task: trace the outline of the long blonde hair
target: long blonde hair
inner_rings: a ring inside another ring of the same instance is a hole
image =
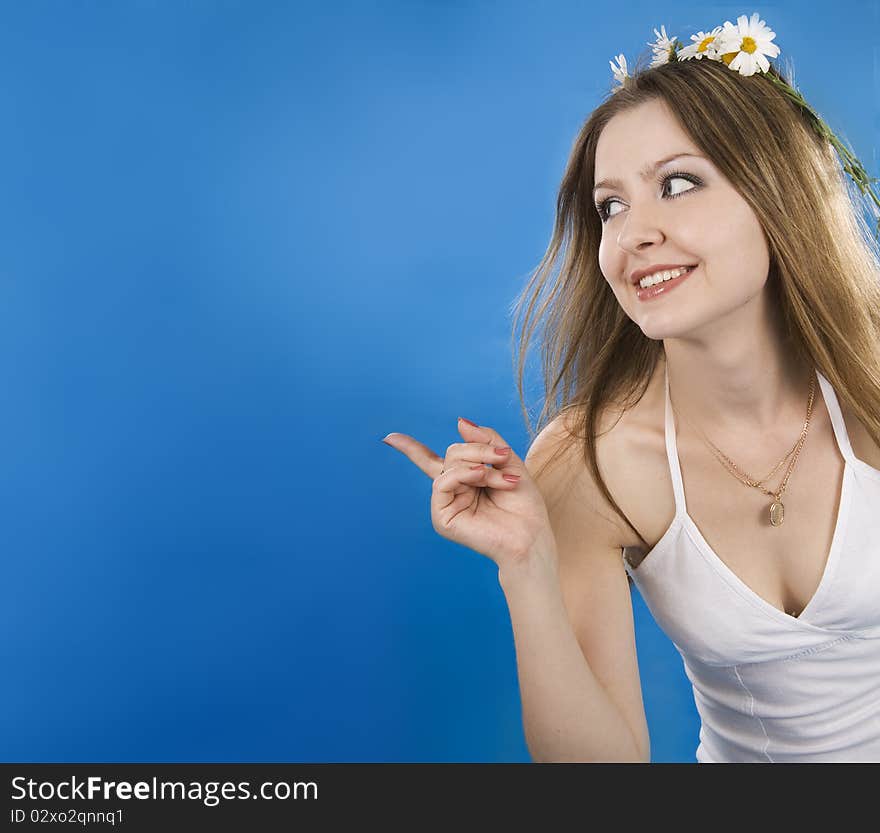
[[[832,146],[812,129],[804,113],[767,78],[741,75],[720,62],[688,60],[637,71],[593,111],[576,136],[557,197],[555,225],[549,247],[513,306],[515,320],[525,310],[516,365],[518,391],[531,443],[544,426],[564,412],[567,436],[542,470],[575,444],[581,444],[584,459],[607,502],[647,546],[647,542],[616,503],[599,471],[596,455],[597,432],[603,412],[613,404],[621,413],[641,400],[663,351],[663,342],[648,338],[622,309],[599,268],[598,254],[603,228],[592,199],[596,146],[604,126],[617,114],[648,101],[662,99],[688,135],[750,205],[764,230],[770,253],[769,289],[780,308],[787,346],[798,358],[819,369],[879,445],[880,441],[880,253],[863,213],[864,199],[844,171]],[[532,427],[522,383],[530,341],[542,322],[541,359],[544,393],[536,427]],[[771,65],[771,72],[788,83],[785,73]]]

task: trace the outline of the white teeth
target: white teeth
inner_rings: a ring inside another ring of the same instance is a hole
[[[658,284],[658,283],[670,280],[683,274],[688,271],[692,267],[680,267],[680,268],[658,272],[652,275],[642,278],[639,282],[639,287],[646,288]]]

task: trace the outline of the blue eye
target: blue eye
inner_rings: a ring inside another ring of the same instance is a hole
[[[668,174],[659,180],[665,189],[666,184],[675,179],[681,179],[690,183],[696,187],[684,190],[677,193],[669,193],[666,199],[673,199],[694,190],[698,187],[702,185],[702,181],[694,175],[680,171],[676,171]],[[608,206],[614,202],[621,202],[616,198],[610,197],[595,204],[596,209],[603,224],[616,215],[610,215],[608,212]]]

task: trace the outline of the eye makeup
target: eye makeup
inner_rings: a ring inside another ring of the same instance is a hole
[[[677,170],[668,173],[658,178],[657,182],[665,187],[670,180],[680,178],[692,183],[695,187],[675,194],[670,194],[665,198],[672,199],[690,193],[703,185],[703,181],[695,175],[681,170]],[[610,197],[603,200],[595,202],[595,207],[603,224],[612,218],[608,213],[608,205],[612,202],[619,202],[620,200],[614,197]]]

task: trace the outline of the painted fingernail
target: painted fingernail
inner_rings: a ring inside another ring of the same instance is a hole
[[[471,426],[476,427],[480,427],[479,425],[463,417],[459,417],[459,421],[460,420]]]

